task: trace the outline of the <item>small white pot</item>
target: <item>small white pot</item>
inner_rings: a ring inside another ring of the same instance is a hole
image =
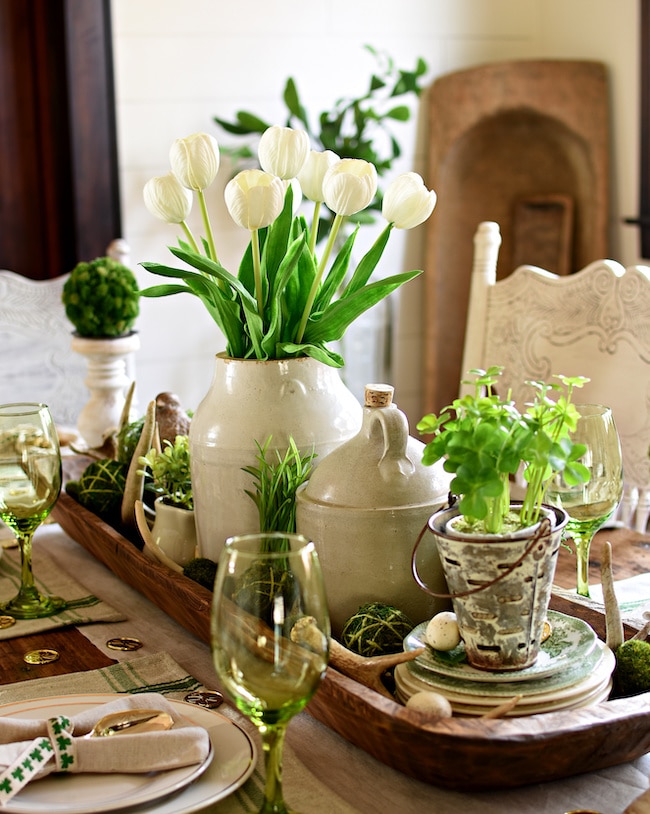
[[[155,520],[151,532],[151,539],[169,559],[181,566],[185,565],[196,556],[197,541],[194,512],[190,510],[164,503],[162,498],[157,498],[155,502]]]

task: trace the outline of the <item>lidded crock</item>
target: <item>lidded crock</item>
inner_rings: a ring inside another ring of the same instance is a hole
[[[324,575],[333,630],[338,636],[345,622],[364,603],[379,602],[398,607],[416,624],[431,617],[442,605],[419,588],[411,573],[411,553],[419,534],[432,514],[446,502],[450,478],[440,464],[425,466],[421,463],[424,444],[410,435],[407,417],[392,401],[393,387],[383,384],[368,384],[366,389],[361,428],[358,434],[328,454],[315,468],[309,481],[297,492],[296,530],[315,541]],[[444,593],[445,584],[435,546],[430,546],[427,555],[428,561],[419,564]]]

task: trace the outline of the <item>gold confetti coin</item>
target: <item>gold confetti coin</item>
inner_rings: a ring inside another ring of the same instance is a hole
[[[223,695],[216,691],[196,691],[186,695],[183,700],[188,703],[203,707],[210,709],[214,709],[220,706],[223,702]]]
[[[552,628],[547,619],[544,623],[543,630],[541,638],[541,642],[545,642],[552,634]]]
[[[117,637],[110,639],[106,642],[106,646],[110,649],[122,651],[134,651],[139,649],[144,645],[139,639],[130,637]]]
[[[58,651],[51,649],[37,649],[39,650],[30,651],[24,655],[24,661],[29,664],[45,664],[53,662],[59,659],[60,655]]]
[[[14,617],[7,615],[0,615],[0,629],[4,629],[8,628],[12,626],[16,623],[16,619]]]

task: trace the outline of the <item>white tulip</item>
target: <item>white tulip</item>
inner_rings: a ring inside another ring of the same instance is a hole
[[[324,201],[323,186],[323,180],[326,173],[329,168],[341,160],[334,152],[327,150],[322,152],[311,150],[304,165],[297,176],[299,182],[303,193],[306,198],[313,202],[319,203]]]
[[[227,208],[234,221],[240,226],[251,231],[269,226],[277,217],[283,209],[285,188],[283,181],[278,177],[262,170],[253,169],[240,171],[226,186],[224,196]]]
[[[218,144],[215,138],[209,134],[200,132],[174,141],[170,150],[170,162],[173,171],[183,185],[189,189],[198,191],[206,189],[213,181],[219,169],[220,159]]]
[[[179,224],[186,220],[191,210],[193,200],[191,192],[183,186],[175,175],[171,172],[165,175],[151,178],[145,185],[143,191],[144,202],[150,213],[165,222]]]
[[[262,169],[283,179],[288,180],[296,177],[301,169],[308,155],[310,146],[309,137],[305,131],[274,125],[266,130],[261,137],[258,149],[258,156]]]
[[[397,228],[404,229],[411,229],[423,223],[432,214],[437,198],[435,191],[427,189],[420,175],[414,172],[408,172],[397,177],[389,184],[385,192],[382,207],[382,213],[385,219]]]
[[[377,190],[377,172],[375,167],[372,163],[359,159],[342,159],[327,170],[323,180],[323,188],[324,200],[329,209],[338,215],[345,216],[354,214],[364,209],[372,202]]]

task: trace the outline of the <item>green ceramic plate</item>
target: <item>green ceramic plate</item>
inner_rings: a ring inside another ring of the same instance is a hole
[[[594,630],[582,620],[554,611],[549,611],[547,617],[552,629],[551,635],[542,645],[535,663],[525,669],[514,671],[492,671],[480,670],[471,666],[467,661],[462,641],[456,650],[445,653],[435,651],[426,644],[425,635],[427,622],[420,623],[404,640],[404,650],[412,650],[425,647],[426,651],[415,659],[418,666],[438,674],[474,682],[520,682],[550,676],[575,666],[595,650],[597,639]]]

